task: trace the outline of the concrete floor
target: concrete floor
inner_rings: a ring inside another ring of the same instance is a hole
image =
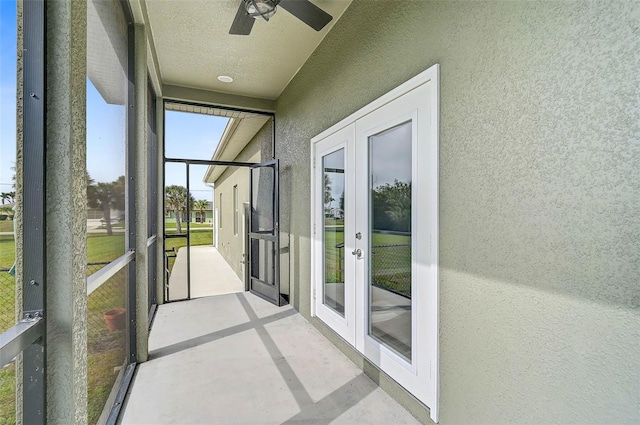
[[[140,364],[124,408],[122,424],[385,424],[416,424],[420,423],[367,377],[333,345],[290,306],[279,308],[247,292],[198,299],[162,305],[158,308],[150,337],[150,361]]]
[[[373,335],[381,342],[386,344],[407,358],[411,359],[411,299],[378,287],[371,286],[372,294],[371,319]],[[330,283],[324,285],[324,304],[343,315],[344,311],[344,283]]]
[[[245,286],[214,246],[192,246],[191,251],[191,298],[194,298],[217,295],[240,292],[244,291]],[[187,248],[183,247],[178,250],[176,258],[169,281],[169,300],[179,300],[187,298]]]

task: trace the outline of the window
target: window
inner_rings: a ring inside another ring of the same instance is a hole
[[[239,213],[238,208],[238,186],[234,184],[233,190],[233,194],[234,216],[233,215],[234,222],[234,235],[238,235],[238,224],[239,220],[238,213]]]
[[[222,224],[223,222],[222,218],[223,214],[222,207],[222,193],[220,193],[219,196],[219,220],[218,225],[219,223],[219,228],[222,228]]]

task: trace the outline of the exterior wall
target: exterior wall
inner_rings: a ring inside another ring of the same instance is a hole
[[[640,97],[638,3],[375,2],[356,0],[277,100],[276,155],[281,161],[281,228],[290,239],[287,277],[291,285],[291,302],[305,317],[310,315],[310,160],[309,139],[433,64],[441,64],[440,215],[440,423],[636,423],[640,421],[640,253]],[[376,378],[419,416],[425,417],[414,401],[375,370]],[[372,367],[316,319],[311,321],[366,369]]]
[[[243,279],[243,262],[244,226],[244,203],[249,202],[249,168],[227,168],[221,176],[215,181],[214,200],[215,208],[219,210],[219,221],[223,225],[218,229],[218,250],[239,277]],[[272,134],[272,126],[269,120],[251,141],[238,155],[233,161],[244,162],[260,162],[271,158]],[[234,236],[234,221],[233,188],[236,184],[238,188],[238,234]],[[222,206],[219,205],[220,193],[222,193]]]

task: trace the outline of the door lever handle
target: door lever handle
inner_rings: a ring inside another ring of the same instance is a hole
[[[352,255],[354,255],[358,257],[356,258],[361,258],[362,256],[362,250],[360,249],[356,249],[352,251]]]

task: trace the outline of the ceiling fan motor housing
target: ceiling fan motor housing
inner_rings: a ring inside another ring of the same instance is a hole
[[[236,35],[249,35],[256,20],[260,18],[268,21],[276,12],[278,5],[316,31],[320,31],[332,20],[332,16],[308,0],[241,0],[229,33],[229,34]]]
[[[277,7],[281,0],[243,0],[245,9],[249,15],[255,19],[263,18],[266,22],[276,13]]]

